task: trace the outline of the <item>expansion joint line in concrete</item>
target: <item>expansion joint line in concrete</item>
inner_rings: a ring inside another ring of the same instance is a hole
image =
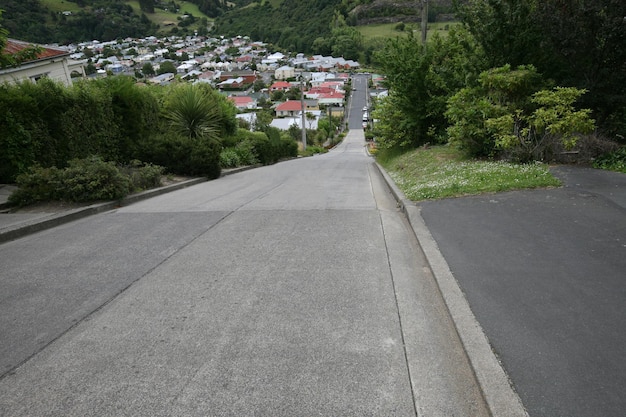
[[[380,225],[382,230],[388,267],[390,275],[391,283],[394,296],[394,300],[402,344],[403,353],[406,366],[412,399],[414,414],[417,417],[421,417],[418,412],[419,408],[414,390],[414,384],[408,357],[405,340],[405,334],[399,304],[396,288],[394,276],[391,264],[389,249],[387,242],[387,237],[385,233],[384,223],[382,218],[382,214],[379,212]]]

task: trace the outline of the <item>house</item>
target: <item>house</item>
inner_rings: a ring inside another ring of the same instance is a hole
[[[247,85],[243,77],[238,77],[236,78],[231,78],[217,84],[217,87],[221,89],[241,89],[243,88]]]
[[[247,71],[243,70],[241,71],[225,71],[221,72],[219,76],[221,81],[225,81],[229,79],[236,78],[243,78],[243,84],[252,84],[257,80],[257,75],[255,71]]]
[[[290,126],[294,126],[300,129],[302,128],[302,119],[301,115],[294,116],[288,117],[283,118],[273,119],[269,126],[275,127],[281,130],[289,130]],[[316,130],[318,127],[318,123],[320,116],[320,111],[309,112],[305,112],[311,116],[305,117],[305,128],[307,129]]]
[[[109,64],[105,66],[106,71],[111,73],[115,75],[122,74],[125,70],[123,65],[119,63],[115,63],[113,64]]]
[[[269,88],[270,93],[271,92],[278,91],[285,91],[289,90],[292,86],[289,82],[281,81],[276,81],[278,82],[274,82]]]
[[[318,96],[318,104],[321,106],[343,106],[344,102],[345,95],[340,92],[332,92],[330,93],[323,93]]]
[[[297,100],[288,100],[279,104],[276,108],[276,117],[282,117],[295,116],[301,113],[302,109],[302,105],[301,101]]]
[[[36,45],[41,48],[35,59],[24,62],[15,67],[3,68],[0,69],[0,83],[8,82],[13,83],[28,80],[35,82],[42,78],[48,78],[62,83],[68,86],[72,84],[69,55],[71,54],[63,49],[46,46]],[[34,44],[12,39],[8,39],[3,53],[12,54],[16,54]]]
[[[232,102],[238,110],[245,110],[254,109],[258,106],[255,100],[248,96],[229,96],[227,99]]]
[[[275,70],[274,75],[275,79],[280,80],[285,80],[291,78],[295,78],[295,68],[288,66],[281,66]]]
[[[164,85],[168,84],[171,81],[176,77],[173,73],[164,73],[149,79],[148,83]]]

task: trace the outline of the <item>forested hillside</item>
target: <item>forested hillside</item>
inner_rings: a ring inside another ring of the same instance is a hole
[[[413,22],[420,21],[423,1],[419,0],[311,0],[307,1],[295,0],[269,1],[252,2],[248,0],[239,0],[234,2],[238,7],[230,9],[216,20],[216,32],[229,36],[238,35],[247,35],[254,39],[258,39],[272,43],[287,50],[320,53],[315,46],[316,39],[331,37],[333,18],[336,13],[342,17],[341,21],[352,27],[371,23],[390,22]],[[444,15],[452,15],[453,9],[451,0],[429,0],[428,20],[433,21]]]
[[[0,0],[0,9],[4,10],[4,26],[12,37],[39,43],[72,43],[96,39],[104,41],[129,37],[142,37],[151,35],[188,34],[196,32],[205,33],[209,25],[207,18],[216,18],[216,24],[213,29],[214,34],[227,36],[246,35],[253,39],[268,42],[286,50],[306,52],[315,52],[313,46],[316,39],[329,37],[334,16],[341,16],[340,21],[351,27],[364,24],[384,22],[415,22],[421,19],[422,0],[256,0],[189,0],[185,1],[171,0]],[[429,0],[429,22],[452,12],[451,0]]]
[[[207,17],[219,16],[225,9],[224,0],[188,0],[184,3],[173,0],[133,0],[0,0],[0,10],[4,10],[3,17],[3,25],[12,37],[28,41],[42,43],[71,43],[96,39],[105,41],[128,37],[143,37],[151,35],[184,34],[200,29],[207,31]],[[184,19],[184,13],[192,16]]]

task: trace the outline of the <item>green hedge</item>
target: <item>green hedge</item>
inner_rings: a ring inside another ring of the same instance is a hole
[[[44,78],[36,83],[29,82],[0,85],[0,172],[0,183],[13,183],[19,174],[26,173],[31,166],[66,168],[70,160],[85,158],[91,155],[99,155],[103,160],[125,165],[135,159],[152,162],[169,168],[173,166],[172,172],[191,175],[203,175],[214,178],[220,175],[219,160],[220,145],[214,141],[199,140],[191,142],[172,133],[173,128],[167,121],[167,100],[175,86],[170,87],[152,86],[138,86],[131,77],[116,76],[95,80],[78,80],[71,88]],[[223,136],[234,134],[236,122],[234,106],[216,92],[209,91],[205,95],[216,110],[219,133]],[[155,144],[159,147],[157,151],[145,151]],[[155,160],[145,157],[153,154],[157,156]],[[170,145],[161,142],[171,140]]]

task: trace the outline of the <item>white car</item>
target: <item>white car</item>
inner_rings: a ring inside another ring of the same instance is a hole
[[[368,107],[366,106],[364,107],[363,107],[362,111],[365,112],[369,111],[368,110]]]

